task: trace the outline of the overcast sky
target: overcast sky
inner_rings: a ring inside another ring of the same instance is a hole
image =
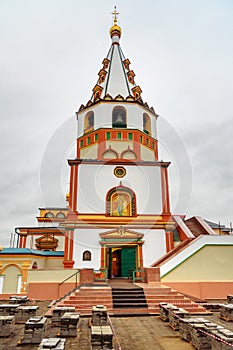
[[[232,210],[233,202],[232,194],[233,174],[232,152],[233,146],[233,0],[150,0],[139,1],[127,0],[101,0],[97,1],[63,0],[0,0],[0,105],[1,127],[0,143],[1,151],[0,190],[1,202],[0,244],[7,245],[15,227],[35,225],[39,206],[65,206],[65,195],[68,191],[68,174],[67,157],[73,157],[76,132],[75,111],[89,100],[104,58],[110,47],[109,29],[112,24],[112,13],[115,3],[120,13],[119,22],[123,31],[121,42],[122,49],[136,75],[135,81],[143,90],[142,97],[160,116],[158,123],[161,159],[173,161],[170,170],[170,186],[173,212],[190,216],[199,215],[207,219],[227,225],[233,220]]]

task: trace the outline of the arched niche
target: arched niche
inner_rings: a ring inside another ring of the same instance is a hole
[[[83,252],[83,261],[91,261],[91,252],[87,250]]]
[[[113,108],[112,115],[112,127],[115,128],[127,128],[127,122],[126,109],[124,107],[120,106],[117,106]]]
[[[109,149],[105,151],[104,151],[102,155],[103,159],[118,159],[118,153],[114,150],[109,147]]]
[[[109,190],[106,196],[106,214],[110,216],[136,216],[136,198],[135,194],[130,188],[120,185]]]
[[[130,149],[128,149],[124,151],[121,153],[121,158],[123,159],[127,159],[132,160],[137,158],[137,157],[136,153],[132,150]]]
[[[146,134],[151,135],[151,120],[148,114],[147,113],[143,113],[143,130]]]
[[[90,132],[90,131],[94,130],[94,112],[92,111],[90,111],[85,115],[84,120],[84,133]]]

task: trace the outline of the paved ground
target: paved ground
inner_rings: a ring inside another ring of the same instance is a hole
[[[172,330],[167,323],[161,321],[159,317],[155,316],[144,316],[140,317],[112,317],[111,319],[116,335],[114,338],[114,349],[117,350],[173,350],[191,350],[195,348],[192,345],[180,339],[179,332]],[[89,318],[81,318],[80,320],[77,337],[73,338],[67,338],[66,343],[66,350],[91,350],[90,337]],[[0,338],[0,350],[37,350],[39,345],[17,345],[18,341],[23,337],[24,329],[24,325],[16,325],[14,333],[9,338]],[[204,317],[233,331],[233,322],[226,322],[218,317],[218,313],[214,313],[213,315]],[[50,319],[48,319],[47,329],[46,327],[45,337],[56,337],[59,332],[59,327],[52,327],[50,324]],[[39,307],[39,314],[43,315],[46,313],[49,302],[36,302]],[[121,348],[118,347],[120,343]]]

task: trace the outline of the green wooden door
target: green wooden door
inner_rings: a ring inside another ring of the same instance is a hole
[[[132,277],[132,269],[133,271],[136,267],[136,247],[129,248],[127,247],[123,247],[121,250],[121,276],[124,277]]]

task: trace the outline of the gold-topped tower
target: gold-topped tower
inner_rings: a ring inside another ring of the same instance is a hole
[[[122,31],[120,27],[117,23],[117,17],[119,14],[120,13],[116,10],[116,6],[115,5],[114,10],[112,13],[114,17],[114,24],[110,29],[110,34],[111,38],[114,36],[118,36],[120,39]]]

